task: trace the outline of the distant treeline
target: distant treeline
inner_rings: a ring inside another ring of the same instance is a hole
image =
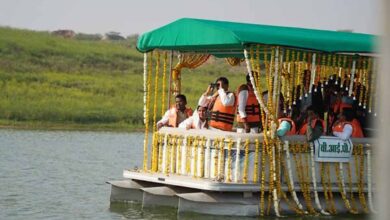
[[[0,126],[18,126],[39,124],[38,128],[44,126],[62,125],[65,129],[67,124],[87,126],[91,128],[109,124],[108,128],[133,129],[142,128],[143,118],[143,74],[143,55],[135,49],[137,35],[120,42],[104,41],[98,41],[88,38],[93,36],[79,35],[70,39],[58,37],[46,32],[39,32],[0,27]],[[232,69],[222,60],[212,60],[207,64],[194,70],[183,70],[182,79],[183,92],[187,95],[189,106],[195,108],[197,100],[208,84],[221,75],[227,76],[231,81],[232,91],[244,80],[243,74],[236,74],[242,69]]]

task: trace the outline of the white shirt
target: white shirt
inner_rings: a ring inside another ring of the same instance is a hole
[[[162,119],[157,122],[157,125],[161,124],[163,125],[167,125],[169,121],[169,117],[172,115],[177,114],[178,119],[177,120],[179,121],[184,119],[187,118],[187,114],[183,112],[179,111],[178,112],[176,108],[172,108],[168,110],[167,110],[162,118]]]
[[[222,105],[227,106],[233,106],[235,102],[235,97],[233,93],[226,94],[226,93],[223,88],[222,88],[218,90],[218,92]],[[202,106],[206,106],[208,103],[212,98],[212,96],[208,96],[202,95],[199,100],[198,103],[198,105]]]
[[[239,92],[238,97],[239,100],[238,105],[238,112],[240,117],[243,118],[247,117],[246,110],[245,112],[246,105],[248,98],[248,90],[243,90]]]
[[[205,120],[202,122],[199,117],[199,115],[197,111],[195,111],[192,116],[188,118],[179,124],[179,128],[186,128],[203,129],[207,129],[205,128],[206,124],[206,120]],[[195,127],[192,127],[193,126]]]
[[[351,125],[349,124],[345,124],[343,128],[343,130],[344,131],[340,132],[333,131],[333,135],[340,138],[340,139],[345,140],[349,139],[351,137],[353,129]]]
[[[171,113],[171,109],[170,109],[168,110],[167,110],[162,118],[162,119],[157,122],[157,125],[161,124],[163,125],[167,124],[169,120],[169,116]]]

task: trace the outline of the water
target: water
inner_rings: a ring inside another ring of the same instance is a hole
[[[142,156],[143,134],[139,133],[80,132],[0,130],[0,220],[13,219],[216,219],[216,216],[211,216],[192,214],[177,215],[175,209],[167,208],[142,209],[141,205],[137,203],[109,203],[110,187],[105,181],[122,179],[122,170],[126,168],[140,167],[142,163]],[[362,219],[362,216],[342,216],[337,218],[321,217],[315,219]],[[310,217],[300,217],[294,219],[313,219]],[[234,219],[236,218],[218,217],[218,219]]]

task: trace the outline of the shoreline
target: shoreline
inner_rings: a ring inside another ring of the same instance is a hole
[[[123,122],[119,123],[106,123],[108,124],[101,123],[97,123],[85,124],[65,122],[66,123],[35,121],[17,121],[0,119],[0,129],[4,129],[27,130],[36,130],[59,131],[96,131],[119,132],[144,132],[143,125],[139,125],[129,124]]]

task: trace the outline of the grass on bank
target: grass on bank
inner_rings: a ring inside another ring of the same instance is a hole
[[[58,38],[45,33],[5,28],[0,28],[0,127],[10,127],[35,129],[88,130],[141,130],[143,121],[143,59],[142,54],[136,51],[133,45],[129,45],[125,42],[89,41]],[[188,100],[188,105],[195,108],[199,97],[204,91],[209,83],[214,81],[218,76],[226,76],[230,79],[232,91],[245,80],[243,67],[230,68],[223,60],[211,59],[208,63],[194,70],[184,69],[182,73],[182,89]]]

